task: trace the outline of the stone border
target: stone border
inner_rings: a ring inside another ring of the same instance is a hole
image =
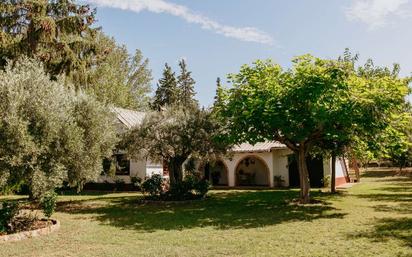
[[[44,228],[29,231],[25,231],[17,233],[6,235],[0,236],[0,243],[5,242],[18,241],[30,238],[45,235],[47,235],[53,232],[58,230],[60,227],[60,222],[57,220],[51,219],[52,225],[50,225]]]

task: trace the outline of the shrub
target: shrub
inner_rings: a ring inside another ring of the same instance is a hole
[[[322,180],[323,186],[325,187],[329,187],[331,184],[331,179],[330,175],[325,176]]]
[[[56,204],[57,198],[57,194],[53,191],[51,192],[49,192],[44,195],[41,200],[41,205],[44,215],[48,218],[50,218],[53,214],[55,211]]]
[[[141,190],[142,184],[142,178],[135,176],[136,177],[131,177],[131,182],[135,188],[136,187],[139,190]]]
[[[4,233],[13,230],[13,225],[12,225],[14,220],[20,211],[19,203],[15,202],[4,202],[1,207],[0,210],[0,233]]]
[[[161,195],[163,191],[163,178],[158,174],[154,174],[149,178],[145,180],[142,184],[142,189],[144,193],[148,193],[151,197],[157,197]]]
[[[164,196],[165,200],[186,200],[199,199],[204,197],[207,193],[210,187],[208,180],[201,179],[197,176],[193,175],[187,175],[183,181],[179,183],[173,185],[170,189]]]
[[[207,180],[203,179],[197,182],[194,187],[195,192],[201,197],[204,197],[206,195],[210,188],[210,184]]]
[[[125,189],[125,184],[126,184],[124,180],[121,178],[116,178],[114,182],[115,182],[115,191],[120,191]]]

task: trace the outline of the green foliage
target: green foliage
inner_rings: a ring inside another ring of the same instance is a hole
[[[228,137],[231,142],[236,143],[248,142],[253,143],[269,140],[275,140],[285,144],[303,160],[315,147],[325,148],[329,149],[336,144],[346,144],[356,135],[363,141],[366,135],[376,134],[388,126],[390,114],[402,108],[408,91],[408,79],[399,78],[396,72],[387,72],[388,69],[378,69],[367,63],[362,69],[356,70],[353,59],[349,61],[345,58],[336,60],[326,60],[307,55],[293,59],[293,68],[284,71],[280,66],[270,61],[256,61],[252,66],[244,65],[238,74],[229,74],[229,79],[232,84],[231,88],[218,90],[218,96],[215,105],[215,111],[229,130]],[[301,197],[304,202],[309,202],[309,186],[306,162],[302,160],[299,164],[299,170],[303,180],[301,184]]]
[[[37,1],[21,0],[7,0],[0,3],[0,58],[0,68],[4,68],[7,64],[7,60],[17,60],[23,56],[27,56],[43,63],[46,72],[54,79],[63,74],[68,87],[74,85],[76,91],[80,89],[88,93],[93,93],[99,101],[112,104],[121,107],[136,109],[147,109],[149,102],[151,72],[148,67],[148,60],[144,58],[138,49],[133,57],[129,55],[125,46],[118,46],[115,41],[93,26],[96,12],[87,5],[76,4],[74,0]]]
[[[163,77],[159,81],[151,107],[153,110],[160,111],[164,107],[171,105],[177,104],[179,97],[180,92],[178,88],[176,79],[175,72],[173,72],[171,67],[166,63],[163,72]]]
[[[18,203],[16,202],[3,202],[0,207],[0,234],[3,233],[10,231],[13,221],[19,213],[20,211],[20,207]]]
[[[182,165],[189,157],[198,158],[213,158],[220,154],[224,153],[228,147],[223,141],[219,140],[219,136],[221,133],[221,127],[215,120],[210,111],[193,108],[185,108],[177,106],[173,108],[169,108],[161,112],[154,112],[148,114],[141,125],[133,130],[124,137],[125,146],[130,154],[141,157],[147,157],[153,160],[166,162],[168,166],[170,179],[171,184],[182,181],[183,177]]]
[[[143,182],[142,178],[136,176],[132,176],[134,177],[131,177],[131,182],[134,186],[135,187],[139,190],[141,190],[142,186],[142,180]]]
[[[199,199],[204,198],[210,188],[210,185],[208,181],[201,178],[195,175],[186,175],[183,180],[177,183],[172,184],[169,190],[161,194],[161,199],[164,200],[178,201]]]
[[[195,94],[194,87],[195,81],[191,76],[191,72],[187,70],[186,62],[183,59],[179,61],[180,73],[177,77],[170,66],[166,62],[163,72],[163,77],[159,81],[158,85],[151,107],[154,110],[159,111],[168,107],[169,106],[179,105],[183,107],[192,108],[198,108],[198,103],[196,99],[194,99]]]
[[[57,194],[53,191],[49,191],[51,192],[48,192],[42,197],[40,202],[44,215],[48,218],[50,218],[53,214],[55,211],[57,199]]]
[[[152,91],[150,83],[152,79],[151,71],[148,67],[149,63],[148,59],[144,59],[140,50],[136,50],[134,55],[129,54],[126,47],[117,45],[114,39],[110,38],[99,32],[96,38],[98,45],[98,52],[106,51],[106,55],[95,67],[79,72],[86,73],[81,76],[72,76],[72,82],[77,85],[82,83],[82,81],[77,81],[78,78],[87,77],[85,91],[95,96],[97,100],[105,103],[109,103],[119,107],[141,110],[147,110],[150,98],[148,94]]]
[[[92,27],[95,21],[95,11],[91,9],[88,5],[78,5],[72,0],[39,1],[19,0],[5,0],[0,3],[0,52],[0,67],[4,68],[7,64],[7,59],[15,60],[22,56],[28,56],[39,60],[44,63],[45,70],[54,77],[61,74],[69,75],[74,71],[79,71],[84,70],[96,63],[100,56],[96,51],[96,42],[94,38],[98,30]]]
[[[154,174],[149,178],[145,180],[142,184],[142,187],[143,193],[147,193],[148,194],[152,197],[155,198],[160,196],[163,192],[163,186],[164,182],[162,177],[158,174]]]
[[[194,85],[196,83],[192,77],[191,76],[191,72],[187,70],[187,66],[185,61],[183,58],[179,63],[180,70],[180,74],[177,78],[177,83],[179,96],[178,99],[179,104],[183,106],[197,106],[198,104],[194,97],[195,96]]]
[[[193,189],[197,195],[198,195],[203,198],[207,193],[210,189],[211,185],[210,185],[209,181],[208,181],[204,179],[198,179],[198,181],[194,184]]]
[[[0,74],[0,129],[0,184],[0,188],[8,187],[22,183],[29,185],[31,197],[40,198],[46,192],[51,191],[65,180],[80,190],[85,182],[95,179],[102,169],[102,157],[110,155],[115,143],[115,130],[113,124],[114,120],[108,109],[93,98],[82,93],[77,93],[67,88],[61,80],[50,81],[49,76],[45,74],[40,63],[31,61],[24,59],[11,63]]]
[[[399,166],[401,170],[407,163],[412,161],[412,135],[411,126],[412,116],[410,111],[406,111],[399,114],[392,115],[390,126],[389,126],[379,134],[378,142],[380,146],[383,158],[391,160],[393,164]]]

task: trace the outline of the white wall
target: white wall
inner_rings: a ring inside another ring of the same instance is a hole
[[[289,173],[288,160],[288,156],[294,153],[290,150],[288,149],[277,149],[279,150],[274,150],[272,151],[273,161],[273,168],[274,172],[273,176],[281,176],[284,181],[283,187],[284,186],[289,186]]]
[[[269,182],[271,187],[273,187],[273,162],[272,153],[270,152],[265,152],[261,153],[235,153],[230,159],[226,158],[222,160],[225,164],[228,169],[228,183],[230,187],[232,187],[236,186],[236,168],[237,166],[240,162],[241,161],[247,157],[255,157],[265,162],[268,167],[269,171]]]
[[[332,160],[330,159],[326,159],[325,157],[324,162],[324,177],[329,176],[331,176],[332,168]],[[336,178],[342,177],[346,177],[345,176],[343,169],[343,168],[340,162],[337,157],[335,164],[336,174]],[[347,161],[346,159],[345,161]]]

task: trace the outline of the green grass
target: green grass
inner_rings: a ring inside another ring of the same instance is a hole
[[[61,229],[52,235],[17,242],[0,244],[0,256],[179,256],[369,256],[412,256],[412,178],[398,177],[386,172],[369,172],[364,175],[361,183],[344,192],[334,195],[317,191],[311,193],[319,203],[305,206],[294,204],[291,200],[299,195],[297,190],[229,191],[214,191],[210,193],[210,198],[203,201],[174,204],[139,204],[138,199],[142,196],[137,193],[65,195],[59,198],[58,212],[53,217],[61,221]]]

